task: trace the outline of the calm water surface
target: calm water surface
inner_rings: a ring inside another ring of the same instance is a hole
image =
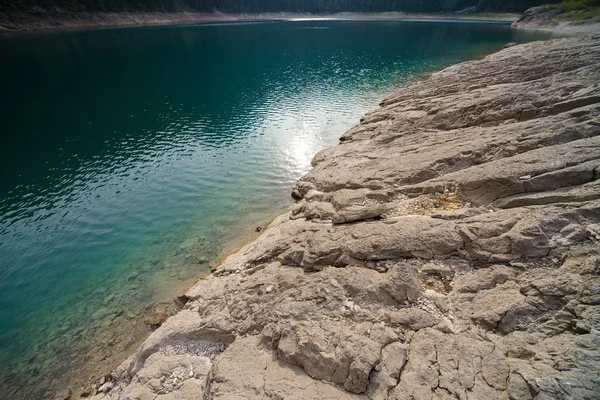
[[[253,231],[258,224],[287,207],[292,183],[307,171],[314,153],[332,144],[393,88],[406,84],[410,76],[487,53],[506,43],[544,38],[548,35],[518,32],[504,24],[367,21],[294,21],[123,29],[0,36],[0,74],[3,80],[0,107],[0,399],[43,398],[51,389],[96,378],[125,356],[152,329],[145,323],[158,303],[169,305],[174,295],[201,273],[228,243]]]

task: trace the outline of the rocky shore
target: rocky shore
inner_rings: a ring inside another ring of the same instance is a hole
[[[560,6],[541,6],[528,9],[518,20],[514,22],[512,26],[516,28],[543,30],[567,34],[591,34],[600,31],[600,17],[598,16],[589,19],[573,20],[565,20],[568,16]]]
[[[378,110],[364,116],[359,125],[342,135],[340,145],[315,155],[313,169],[294,186],[296,205],[279,217],[257,239],[226,259],[216,273],[201,281],[180,298],[186,306],[157,329],[132,356],[98,386],[95,399],[487,399],[600,399],[600,52],[600,39],[598,35],[531,43],[508,48],[480,60],[462,63],[433,74],[385,99]]]

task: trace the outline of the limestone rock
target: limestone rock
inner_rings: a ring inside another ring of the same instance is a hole
[[[375,206],[351,206],[338,211],[333,217],[333,224],[339,224],[353,222],[371,219],[379,217],[393,209],[391,205],[380,204]]]
[[[70,389],[64,389],[55,394],[54,399],[55,400],[68,400],[71,398],[71,394],[72,394]]]
[[[565,11],[559,6],[540,6],[538,7],[534,7],[527,10],[524,13],[514,25],[525,24],[534,24],[538,26],[553,26],[558,23],[551,18]]]
[[[166,320],[168,316],[167,314],[167,310],[163,307],[161,306],[157,306],[153,311],[152,315],[148,321],[149,324],[153,326],[159,326],[163,324]]]
[[[213,274],[188,290],[182,310],[165,321],[114,374],[113,388],[95,399],[468,399],[600,399],[600,258],[597,234],[600,221],[600,123],[600,36],[564,39],[513,46],[479,60],[448,67],[396,92],[343,136],[341,145],[317,153],[311,171],[297,182],[292,193],[298,203],[267,226],[261,236],[227,258]]]

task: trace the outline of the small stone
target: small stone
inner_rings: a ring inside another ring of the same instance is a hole
[[[589,235],[597,240],[600,240],[600,224],[592,224],[587,226],[586,230],[589,234]]]
[[[273,287],[274,286],[270,285],[266,287],[265,292],[267,293],[271,293],[273,289]]]
[[[104,298],[103,303],[104,306],[106,306],[114,300],[116,296],[114,293],[112,293],[110,294]]]
[[[53,398],[56,400],[69,400],[72,394],[70,389],[65,389],[56,393],[55,397]]]
[[[588,322],[580,320],[576,322],[575,327],[575,332],[579,334],[586,334],[591,332],[591,328]]]
[[[156,392],[158,392],[163,388],[161,380],[157,378],[153,378],[148,381],[147,384],[150,388]]]
[[[167,310],[163,307],[156,307],[149,321],[149,324],[153,326],[159,326],[163,324],[166,320],[168,316],[167,314]]]
[[[115,386],[113,382],[106,382],[98,388],[99,393],[100,392],[107,393],[115,387],[113,386]]]
[[[189,298],[185,293],[181,293],[176,296],[176,302],[177,302],[182,306],[186,304],[189,300]]]

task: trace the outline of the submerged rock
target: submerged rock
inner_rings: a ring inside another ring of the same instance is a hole
[[[68,400],[71,398],[71,394],[72,394],[70,389],[65,389],[56,393],[54,397],[54,400]]]
[[[154,309],[151,316],[148,321],[148,324],[155,327],[162,325],[166,320],[168,316],[168,314],[166,308],[161,306],[158,306],[154,308]]]
[[[343,136],[343,144],[320,152],[313,161],[313,169],[295,185],[293,195],[299,203],[270,224],[259,238],[226,259],[217,271],[186,292],[183,309],[165,322],[166,314],[155,314],[157,328],[132,357],[115,370],[112,390],[96,395],[97,399],[411,399],[600,399],[600,295],[598,225],[600,221],[600,123],[600,36],[512,46],[483,59],[449,67],[397,92]]]

